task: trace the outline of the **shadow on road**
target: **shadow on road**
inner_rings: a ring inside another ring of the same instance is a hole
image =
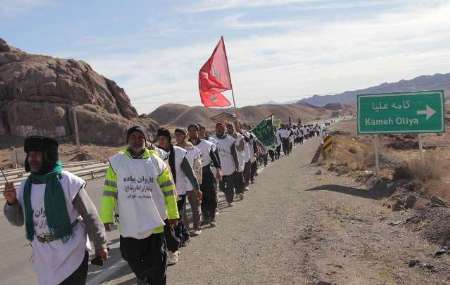
[[[350,195],[369,199],[373,199],[378,200],[392,195],[395,189],[394,187],[387,187],[386,183],[378,183],[373,187],[369,189],[364,189],[358,188],[339,185],[330,184],[324,185],[319,186],[305,190],[306,191],[330,191]]]
[[[112,265],[122,260],[122,257],[120,251],[120,247],[118,244],[120,238],[110,240],[109,244],[116,244],[116,248],[111,248],[109,252],[109,256],[108,260],[104,266],[100,267],[92,265],[89,265],[88,280],[91,280],[95,278],[99,275],[105,270],[110,270]],[[106,283],[114,281],[118,279],[124,279],[129,277],[128,280],[121,281],[118,285],[127,285],[136,284],[136,279],[129,266],[125,263],[120,265],[119,264],[120,269],[107,275],[101,282]],[[230,210],[232,210],[224,200],[220,199],[218,202],[218,209],[222,214],[226,213]],[[207,226],[202,227],[203,231],[213,230],[215,228]],[[192,215],[190,214],[190,210],[188,210],[189,221],[192,222]]]

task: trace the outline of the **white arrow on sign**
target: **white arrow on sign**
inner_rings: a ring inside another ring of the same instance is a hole
[[[436,111],[430,107],[431,106],[426,105],[426,109],[424,110],[417,111],[417,115],[426,115],[426,120],[427,120],[433,116],[435,113],[436,115]]]

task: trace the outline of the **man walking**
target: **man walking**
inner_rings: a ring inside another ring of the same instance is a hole
[[[129,266],[136,276],[139,284],[166,284],[166,271],[167,265],[166,242],[163,228],[166,223],[173,227],[176,223],[179,216],[176,200],[175,185],[169,169],[164,162],[158,155],[156,151],[147,149],[145,130],[138,125],[127,130],[128,148],[111,157],[109,161],[110,165],[106,172],[105,183],[101,208],[101,218],[107,230],[111,229],[116,206],[120,214],[120,249],[123,259],[128,262]]]
[[[96,255],[105,261],[107,257],[105,230],[98,216],[96,209],[88,195],[85,189],[86,181],[64,170],[58,159],[58,144],[53,138],[33,136],[26,138],[24,146],[26,155],[25,170],[31,173],[16,191],[12,183],[7,183],[5,187],[4,196],[6,200],[4,211],[6,217],[10,223],[16,226],[21,226],[25,224],[26,238],[31,242],[33,254],[32,263],[38,278],[38,283],[42,285],[56,284],[71,285],[86,284],[88,262],[87,233],[94,244]]]
[[[233,124],[229,123],[226,125],[228,134],[235,140],[235,146],[237,154],[238,162],[238,168],[233,174],[235,193],[239,198],[241,200],[243,200],[244,196],[245,183],[243,174],[245,165],[245,144],[244,137],[238,132],[236,130]],[[236,126],[239,128],[238,122],[236,122]],[[237,130],[240,131],[240,129]]]
[[[187,158],[187,151],[182,148],[172,144],[172,138],[169,130],[161,127],[157,132],[159,147],[168,153],[168,162],[175,184],[178,197],[177,203],[180,216],[181,218],[183,216],[186,209],[186,198],[187,192],[194,191],[199,198],[201,195],[197,178],[195,176],[192,167]],[[179,255],[179,246],[185,246],[189,240],[190,236],[189,231],[181,219],[175,228],[175,235],[180,241],[178,246],[174,243],[169,244],[169,264],[172,265],[178,263]]]
[[[200,150],[202,159],[201,158],[202,166],[202,181],[200,187],[202,194],[202,203],[201,205],[203,220],[202,224],[208,224],[213,227],[216,225],[215,216],[217,205],[217,189],[216,180],[212,171],[211,166],[213,166],[216,170],[216,176],[219,181],[222,179],[221,166],[217,151],[215,145],[209,141],[199,138],[199,132],[198,134],[199,127],[193,124],[188,127],[189,141]]]
[[[175,131],[175,135],[176,141],[178,146],[186,150],[186,157],[188,161],[199,184],[201,184],[202,180],[202,163],[201,154],[200,150],[196,147],[192,145],[192,143],[187,141],[187,135],[185,129],[177,128]],[[193,230],[191,234],[194,236],[197,236],[201,234],[200,223],[200,205],[202,198],[202,192],[197,189],[194,191],[187,191],[186,194],[189,202],[191,206],[191,210],[193,219]],[[186,211],[184,211],[183,216],[183,222],[188,229],[189,227],[189,220]]]
[[[234,199],[234,195],[235,181],[233,174],[239,170],[239,165],[236,148],[235,141],[232,137],[225,133],[225,127],[223,123],[219,122],[216,125],[216,138],[218,151],[221,164],[221,168],[223,173],[222,179],[219,183],[219,186],[222,192],[224,192],[228,206],[231,207]]]

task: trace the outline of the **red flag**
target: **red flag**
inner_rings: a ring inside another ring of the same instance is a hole
[[[205,107],[226,107],[232,105],[229,101],[221,92],[232,89],[230,74],[226,54],[223,36],[215,48],[211,56],[202,67],[199,72],[199,88],[201,100]]]

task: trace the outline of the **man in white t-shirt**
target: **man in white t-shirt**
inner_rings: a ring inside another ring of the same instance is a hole
[[[32,263],[38,277],[38,283],[42,285],[65,284],[72,285],[85,284],[87,276],[89,243],[87,241],[87,234],[94,244],[96,255],[104,261],[107,257],[105,230],[96,210],[85,189],[85,181],[69,172],[63,170],[61,164],[58,160],[58,143],[52,138],[34,136],[26,138],[24,146],[26,155],[25,168],[30,174],[17,190],[12,183],[6,183],[4,194],[6,201],[4,209],[5,215],[10,223],[16,226],[25,225],[27,239],[31,242],[33,254]]]
[[[202,180],[200,185],[200,189],[202,192],[202,201],[201,206],[203,219],[202,224],[204,225],[208,224],[212,227],[216,226],[217,195],[217,186],[216,179],[213,174],[212,167],[216,168],[216,174],[217,180],[221,180],[222,175],[220,161],[216,146],[216,145],[209,141],[199,137],[199,125],[192,124],[188,127],[189,141],[200,150],[201,154],[202,172]]]
[[[221,165],[222,175],[223,173],[222,179],[219,184],[221,191],[224,192],[228,206],[231,207],[234,200],[234,190],[235,186],[233,174],[239,170],[239,163],[236,148],[235,139],[225,133],[225,125],[220,122],[216,124],[216,134],[215,138],[217,142],[217,147],[219,155]]]
[[[245,141],[243,135],[236,131],[235,126],[231,123],[227,123],[226,126],[228,135],[230,135],[235,141],[235,146],[237,154],[238,162],[238,169],[233,173],[234,181],[234,189],[235,193],[241,201],[244,197],[244,193],[245,185],[244,178],[243,174],[245,165]],[[237,127],[239,122],[236,122]]]
[[[127,131],[127,148],[119,152],[109,159],[110,165],[106,171],[101,210],[101,218],[107,229],[111,231],[111,225],[114,221],[114,212],[118,210],[120,217],[119,223],[120,239],[120,251],[123,258],[127,262],[137,279],[137,284],[166,284],[166,276],[167,260],[165,230],[176,226],[179,215],[176,200],[176,191],[174,182],[168,166],[164,162],[156,151],[146,148],[146,137],[145,130],[139,126],[134,126]]]
[[[187,141],[187,135],[186,130],[181,128],[177,128],[174,132],[177,145],[187,151],[186,156],[189,163],[193,170],[194,175],[197,179],[199,186],[202,182],[202,163],[201,154],[200,150],[191,143]],[[193,226],[192,236],[199,236],[202,232],[200,228],[200,204],[202,197],[202,193],[200,189],[194,189],[194,191],[186,191],[187,198],[191,207]],[[184,211],[183,216],[183,221],[186,227],[189,228],[189,221],[188,216],[186,211]]]
[[[168,153],[168,162],[175,184],[178,197],[177,205],[181,218],[186,210],[186,198],[189,192],[197,193],[197,197],[201,195],[197,178],[195,176],[192,167],[187,158],[187,151],[180,147],[172,145],[172,137],[170,131],[164,127],[157,130],[158,146]],[[177,246],[168,243],[169,257],[169,266],[178,263],[179,249],[180,247],[186,245],[190,238],[190,234],[188,229],[182,220],[180,220],[175,228],[175,235],[180,241],[179,245]]]

